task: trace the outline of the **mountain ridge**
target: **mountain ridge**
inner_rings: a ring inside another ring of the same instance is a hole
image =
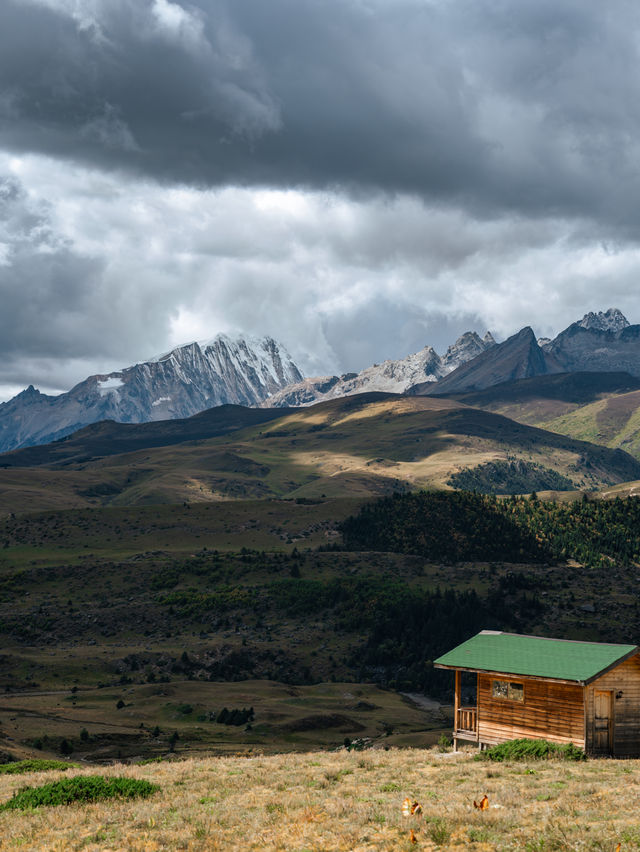
[[[125,423],[136,423],[185,418],[209,408],[224,404],[255,406],[282,387],[301,380],[302,374],[285,348],[269,336],[261,339],[221,335],[202,345],[195,342],[178,347],[162,355],[110,373],[92,375],[65,393],[55,397],[42,394],[31,385],[11,400],[0,405],[0,450],[5,452],[22,446],[50,443],[94,422],[109,420]]]
[[[464,333],[440,356],[431,345],[400,359],[384,361],[354,373],[305,378],[285,348],[272,338],[218,335],[210,341],[188,343],[161,355],[111,373],[92,375],[59,397],[42,394],[31,385],[0,407],[0,453],[24,446],[42,445],[61,438],[91,423],[110,420],[122,423],[141,423],[183,419],[215,406],[231,404],[267,408],[303,407],[324,401],[371,392],[429,395],[467,393],[531,377],[574,372],[622,372],[640,378],[640,325],[631,325],[618,308],[610,308],[602,313],[589,312],[552,339],[537,338],[529,325],[499,344],[488,331],[482,339],[474,330]]]

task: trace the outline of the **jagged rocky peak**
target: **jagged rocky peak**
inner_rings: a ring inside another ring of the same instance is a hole
[[[630,326],[629,322],[619,309],[615,308],[609,308],[606,312],[588,312],[577,324],[583,328],[616,333]]]
[[[471,360],[489,348],[496,345],[493,337],[488,330],[483,339],[475,332],[469,331],[460,336],[456,342],[449,346],[445,354],[442,358],[442,367],[444,373],[451,372],[459,366],[464,363]]]
[[[220,335],[205,343],[190,343],[159,356],[112,373],[90,376],[68,392],[52,398],[40,394],[31,387],[0,407],[0,451],[47,442],[62,437],[79,428],[101,420],[110,419],[119,422],[135,423],[188,417],[205,409],[224,404],[257,405],[286,386],[302,380],[302,374],[284,347],[272,338]]]
[[[429,344],[417,352],[397,360],[388,360],[364,369],[357,374],[351,373],[340,376],[308,378],[285,388],[268,399],[262,406],[284,407],[308,405],[325,400],[367,392],[405,393],[409,388],[422,384],[434,384],[456,368],[496,345],[495,341],[488,331],[483,339],[475,332],[467,332],[452,344],[442,358]]]

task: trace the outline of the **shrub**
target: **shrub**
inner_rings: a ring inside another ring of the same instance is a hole
[[[476,755],[476,760],[487,760],[500,762],[507,761],[518,761],[548,759],[561,759],[579,761],[586,759],[584,751],[571,743],[564,745],[551,743],[545,740],[516,739],[492,747]]]
[[[62,755],[70,755],[73,751],[73,746],[66,738],[61,741],[59,749]]]
[[[431,840],[438,846],[446,844],[449,840],[451,836],[451,831],[445,820],[441,818],[436,818],[429,821],[429,826],[428,833]]]
[[[450,737],[443,733],[438,740],[438,748],[439,752],[444,753],[448,752],[452,745],[452,741]]]
[[[32,772],[56,770],[66,770],[70,768],[79,768],[78,764],[62,761],[38,759],[30,759],[4,764],[0,764],[0,774],[23,774]]]
[[[18,809],[23,810],[44,806],[54,806],[79,802],[94,802],[113,798],[126,799],[149,796],[158,790],[158,786],[142,780],[121,777],[109,778],[102,776],[88,776],[65,779],[37,787],[26,787],[16,792],[12,798],[0,806],[0,810]]]

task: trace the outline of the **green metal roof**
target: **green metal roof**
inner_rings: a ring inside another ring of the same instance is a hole
[[[481,631],[480,633],[435,660],[434,665],[447,667],[567,680],[586,683],[639,650],[637,645],[610,644],[560,640],[491,631]]]

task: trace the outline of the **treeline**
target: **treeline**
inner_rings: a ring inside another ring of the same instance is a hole
[[[482,598],[473,590],[458,592],[452,590],[431,592],[424,590],[414,590],[402,604],[388,602],[376,612],[363,648],[350,662],[361,680],[373,680],[397,689],[419,690],[432,695],[449,694],[451,687],[451,674],[434,668],[431,661],[483,629],[494,629],[518,632],[528,628],[540,613],[542,605],[533,594],[519,593],[508,598],[498,590]]]
[[[601,568],[612,562],[625,566],[640,561],[640,497],[609,501],[588,499],[564,504],[539,500],[535,497],[498,499],[494,496],[465,492],[419,492],[411,494],[397,494],[364,506],[358,514],[345,520],[341,527],[345,549],[357,551],[382,551],[420,555],[432,561],[452,562],[467,561],[486,561],[556,563],[572,558],[590,568]]]
[[[453,562],[476,560],[541,563],[549,562],[553,553],[526,525],[521,523],[495,499],[468,492],[423,492],[386,497],[364,506],[357,515],[349,517],[342,523],[341,528],[345,549],[357,551],[367,550],[421,555],[432,561]]]
[[[576,485],[568,478],[553,470],[534,463],[518,459],[510,461],[490,461],[472,468],[466,468],[450,476],[446,483],[459,490],[472,491],[484,494],[527,494],[531,492],[548,490],[563,491],[571,491],[576,489]]]
[[[519,632],[535,624],[543,606],[519,575],[513,575],[512,582],[504,586],[498,583],[486,596],[479,596],[474,589],[464,591],[429,589],[390,577],[369,575],[356,577],[310,578],[289,578],[267,583],[257,592],[251,611],[278,624],[283,615],[300,623],[312,617],[329,621],[337,632],[364,636],[358,651],[343,661],[359,680],[373,681],[399,689],[425,690],[433,695],[450,691],[450,677],[432,667],[433,659],[480,630],[486,628]],[[267,664],[272,667],[276,664],[246,647],[225,661],[225,670],[220,669],[220,663],[206,665],[207,676],[218,679],[237,679],[239,675],[254,676]],[[277,678],[300,682],[315,682],[313,673],[292,671],[288,676],[281,670]],[[197,600],[201,615],[206,615],[207,597],[199,596]],[[238,595],[230,594],[229,600],[242,601],[238,586]],[[164,600],[165,606],[170,600],[177,601],[173,593]],[[189,611],[193,613],[194,600],[189,603]],[[197,670],[204,664],[194,663]]]

